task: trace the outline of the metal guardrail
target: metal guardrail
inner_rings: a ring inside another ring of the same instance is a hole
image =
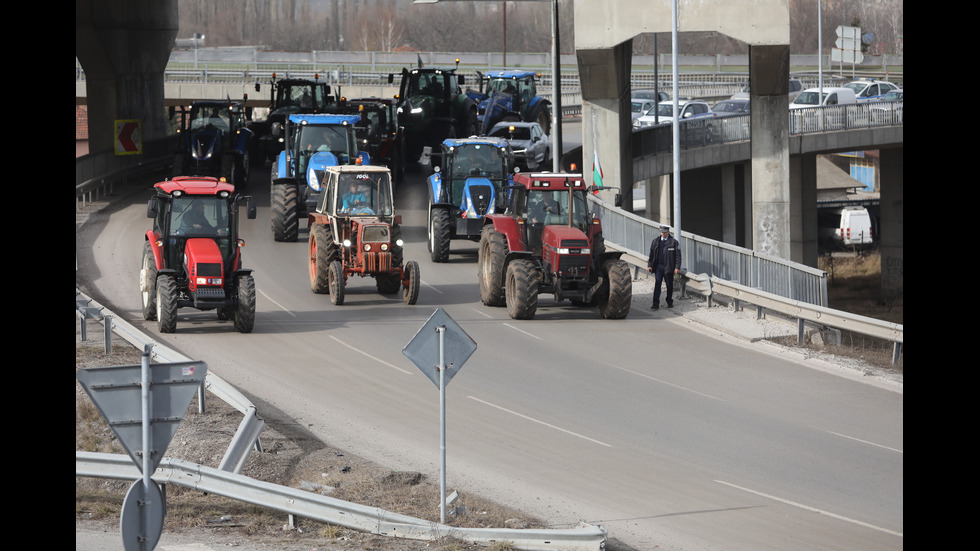
[[[682,255],[681,285],[699,292],[710,299],[717,293],[736,301],[749,303],[797,319],[799,325],[798,340],[801,344],[804,339],[803,323],[807,322],[882,339],[893,343],[892,365],[896,365],[901,357],[904,340],[903,325],[831,309],[828,306],[827,275],[825,271],[681,231],[680,239]],[[589,200],[603,223],[603,234],[607,247],[627,252],[626,260],[633,263],[636,270],[646,269],[650,241],[659,235],[660,224],[622,210],[595,196],[590,196]]]
[[[514,548],[531,551],[601,551],[605,546],[607,532],[603,527],[582,523],[572,529],[521,529],[467,528],[444,525],[391,512],[380,508],[361,505],[314,493],[264,482],[240,475],[172,458],[163,458],[151,478],[158,484],[172,484],[253,504],[282,512],[360,531],[396,538],[433,541],[449,535],[474,543],[487,544],[498,542],[509,542]],[[83,476],[130,480],[138,480],[141,473],[128,455],[85,452],[76,452],[76,476]]]

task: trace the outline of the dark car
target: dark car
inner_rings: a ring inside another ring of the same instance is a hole
[[[735,115],[746,115],[750,113],[750,103],[748,99],[729,99],[718,102],[712,109],[717,117],[723,117]]]
[[[551,148],[549,139],[541,125],[536,122],[524,122],[513,121],[496,123],[488,136],[502,138],[508,141],[513,152],[516,165],[529,170],[535,170],[548,167],[551,160]]]

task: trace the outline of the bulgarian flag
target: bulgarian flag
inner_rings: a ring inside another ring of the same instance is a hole
[[[593,183],[597,188],[603,188],[603,172],[599,160],[598,154],[597,145],[594,145],[594,153],[593,176]],[[595,194],[599,193],[597,189],[594,193]]]

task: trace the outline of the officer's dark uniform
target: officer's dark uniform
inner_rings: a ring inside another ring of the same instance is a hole
[[[676,239],[670,236],[668,226],[661,226],[661,236],[654,239],[651,244],[648,263],[648,271],[655,273],[655,287],[651,309],[659,309],[662,282],[666,281],[667,291],[666,298],[667,308],[673,308],[673,280],[675,270],[679,270],[681,265],[681,253],[679,243]]]

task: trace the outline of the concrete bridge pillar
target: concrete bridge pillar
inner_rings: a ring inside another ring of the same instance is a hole
[[[904,243],[903,235],[904,217],[903,211],[904,183],[904,170],[903,166],[904,148],[881,149],[879,158],[881,173],[880,205],[881,211],[880,220],[880,241],[882,284],[882,292],[885,297],[893,297],[904,294],[904,278],[903,271],[904,255],[903,251]]]
[[[805,154],[791,157],[790,162],[790,193],[792,200],[790,231],[791,237],[791,260],[813,267],[817,267],[819,254],[818,240],[817,197],[816,154]]]
[[[789,150],[788,145],[789,122],[788,97],[789,67],[789,45],[749,45],[751,121],[752,194],[754,226],[753,231],[753,247],[757,252],[801,262],[802,250],[798,247],[794,258],[792,242],[800,239],[799,231],[792,228]]]
[[[94,152],[114,148],[114,120],[136,119],[140,121],[143,140],[164,137],[167,133],[164,100],[164,73],[178,30],[178,0],[76,0],[76,56],[85,72],[87,101],[89,112],[89,149]]]

